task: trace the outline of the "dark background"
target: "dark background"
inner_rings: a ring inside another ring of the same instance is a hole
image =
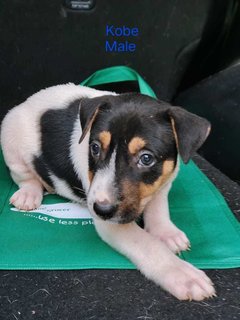
[[[139,71],[163,99],[171,99],[182,76],[196,48],[201,40],[208,17],[212,1],[206,0],[178,1],[174,0],[164,1],[149,0],[137,1],[119,1],[97,0],[94,8],[90,11],[70,12],[62,9],[62,1],[57,0],[25,1],[14,0],[2,2],[0,11],[1,49],[0,57],[1,79],[0,87],[1,93],[1,105],[6,106],[16,103],[24,99],[34,92],[44,87],[70,81],[78,83],[97,70],[108,66],[121,65],[130,66]],[[140,36],[134,39],[138,47],[135,53],[105,53],[105,30],[107,24],[118,26],[138,27]],[[221,10],[225,10],[225,4]]]

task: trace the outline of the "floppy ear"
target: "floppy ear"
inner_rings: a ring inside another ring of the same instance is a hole
[[[104,108],[105,105],[106,107],[106,102],[102,100],[102,98],[85,98],[80,101],[79,109],[80,107],[79,114],[82,131],[82,134],[80,138],[79,143],[81,143],[85,137],[87,133],[91,128],[94,121],[95,121],[96,117],[100,110]]]
[[[189,112],[179,107],[171,107],[168,111],[173,129],[178,150],[179,153],[184,163],[187,163],[193,155],[200,147],[204,142],[210,133],[211,127],[210,123],[205,119]]]

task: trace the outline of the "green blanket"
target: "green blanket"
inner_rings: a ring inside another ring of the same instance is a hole
[[[9,198],[17,188],[10,178],[9,173],[0,154],[0,269],[74,269],[97,268],[135,268],[130,261],[112,249],[99,238],[95,231],[93,222],[87,209],[54,195],[45,195],[42,207],[32,212],[19,212],[9,204]],[[172,219],[189,237],[192,247],[192,251],[182,253],[182,258],[201,268],[228,268],[240,266],[240,224],[236,220],[219,192],[194,163],[190,161],[188,165],[181,164],[181,169],[170,193],[170,208]],[[154,93],[146,83],[134,70],[124,67],[114,67],[99,71],[82,83],[91,86],[105,83],[132,80],[138,81],[141,92],[154,97]]]

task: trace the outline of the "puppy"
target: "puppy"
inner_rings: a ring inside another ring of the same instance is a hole
[[[216,295],[212,282],[205,274],[188,263],[179,259],[174,253],[189,249],[190,244],[187,236],[170,221],[168,202],[168,193],[178,171],[179,155],[186,164],[193,154],[204,142],[210,130],[209,122],[178,107],[173,107],[166,103],[138,93],[118,94],[93,89],[72,84],[66,84],[45,89],[33,95],[23,103],[9,111],[2,123],[1,134],[1,144],[5,160],[13,179],[20,188],[10,199],[10,203],[22,210],[33,210],[41,204],[44,189],[56,193],[73,201],[81,202],[85,200],[92,215],[97,232],[104,241],[130,259],[144,275],[181,300],[200,300]],[[143,212],[145,229],[140,228],[135,221]]]

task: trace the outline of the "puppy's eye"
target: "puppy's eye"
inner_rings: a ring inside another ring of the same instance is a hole
[[[140,155],[138,162],[138,166],[141,167],[150,167],[154,165],[155,163],[155,158],[153,154],[149,152],[146,152],[146,151]]]
[[[90,145],[90,150],[93,157],[96,158],[100,156],[101,150],[101,146],[99,142],[95,141],[93,141]]]

